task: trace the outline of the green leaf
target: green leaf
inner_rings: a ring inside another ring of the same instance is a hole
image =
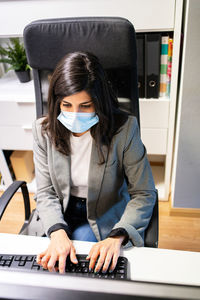
[[[5,58],[1,59],[0,58],[0,62],[7,63],[8,64],[12,64],[12,60],[8,59],[3,59]]]
[[[25,70],[30,68],[27,61],[24,45],[21,43],[20,42],[19,38],[10,38],[10,44],[7,43],[7,47],[5,48],[1,46],[0,47],[0,55],[2,55],[3,56],[0,62],[2,62],[10,64],[12,69],[17,70]]]

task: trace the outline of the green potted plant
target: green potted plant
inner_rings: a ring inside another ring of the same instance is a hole
[[[30,81],[30,71],[31,67],[28,64],[24,46],[20,41],[19,38],[10,38],[10,46],[8,43],[6,48],[1,46],[0,47],[0,54],[2,57],[0,60],[0,62],[6,63],[10,65],[10,67],[6,71],[13,69],[21,82],[26,82]]]

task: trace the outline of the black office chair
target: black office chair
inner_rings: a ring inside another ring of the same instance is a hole
[[[97,56],[107,73],[110,81],[118,97],[123,98],[123,101],[120,102],[121,107],[132,112],[137,118],[139,124],[139,107],[137,81],[137,64],[135,31],[133,25],[126,19],[114,17],[90,17],[86,18],[77,18],[51,19],[35,21],[26,26],[24,30],[24,40],[28,61],[33,70],[36,98],[36,102],[37,118],[46,113],[47,109],[46,107],[48,88],[48,76],[54,69],[61,58],[68,53],[76,51],[86,51],[91,52]]]
[[[115,17],[89,17],[87,18],[76,18],[54,19],[34,21],[25,27],[24,32],[24,42],[28,61],[33,70],[36,99],[36,107],[37,117],[40,117],[47,112],[47,98],[49,81],[48,77],[52,72],[61,58],[68,53],[75,51],[86,51],[94,53],[98,58],[106,71],[116,93],[119,99],[120,107],[125,110],[129,111],[136,116],[140,125],[137,74],[137,60],[135,31],[133,25],[126,19]],[[6,193],[6,197],[0,201],[0,219],[1,217],[1,211],[3,212],[15,191],[21,186],[24,195],[25,215],[25,222],[21,231],[26,227],[30,216],[30,207],[28,207],[28,193],[26,190],[25,182],[14,182]],[[157,200],[151,220],[145,234],[145,246],[153,247],[157,247],[158,239],[158,198]]]

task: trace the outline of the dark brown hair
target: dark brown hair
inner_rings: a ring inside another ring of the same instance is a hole
[[[102,145],[110,146],[112,138],[127,119],[127,114],[119,110],[117,98],[113,92],[111,85],[107,78],[107,76],[96,56],[90,53],[82,52],[74,52],[66,55],[58,64],[51,77],[48,95],[48,114],[42,124],[43,132],[47,133],[50,137],[57,150],[66,155],[69,155],[71,150],[70,145],[70,139],[69,139],[71,132],[63,126],[57,118],[60,112],[60,104],[63,98],[85,90],[91,97],[94,104],[95,110],[99,118],[99,122],[90,129],[91,134],[95,141],[99,151],[100,163],[105,162],[102,150]]]

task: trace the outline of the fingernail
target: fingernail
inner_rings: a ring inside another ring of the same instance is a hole
[[[109,273],[112,273],[113,271],[114,270],[109,270]]]
[[[104,275],[107,271],[106,270],[102,270],[102,272]]]

